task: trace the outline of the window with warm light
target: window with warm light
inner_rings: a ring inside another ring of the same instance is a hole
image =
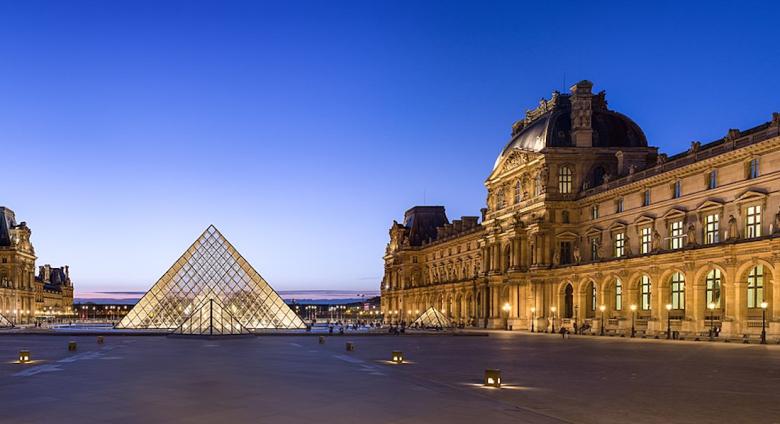
[[[746,208],[746,237],[750,238],[761,237],[761,205],[754,205]]]
[[[559,168],[558,177],[558,185],[559,193],[563,194],[567,194],[571,193],[572,189],[573,179],[573,174],[571,168],[567,166],[563,166]]]
[[[671,301],[672,309],[681,310],[685,308],[685,282],[684,275],[680,272],[676,272],[672,275],[671,284]]]
[[[651,283],[650,278],[646,275],[642,275],[640,283],[640,297],[641,309],[648,312],[651,308]]]
[[[591,219],[593,219],[594,220],[599,218],[599,206],[596,204],[591,207]]]
[[[759,308],[761,303],[764,301],[764,295],[763,291],[764,287],[763,282],[764,278],[763,265],[757,265],[749,271],[747,282],[747,308]]]
[[[652,249],[652,235],[650,227],[645,227],[640,230],[640,253],[645,254],[650,253]]]
[[[721,288],[721,271],[718,269],[712,269],[707,275],[705,281],[706,287],[705,304],[708,305],[712,303],[716,308],[720,308]]]
[[[620,279],[616,279],[615,286],[615,310],[620,311],[622,310],[623,291],[622,282]]]
[[[705,216],[705,244],[712,244],[719,242],[719,214],[711,214]]]
[[[614,241],[614,257],[623,257],[625,253],[625,233],[620,232],[615,234]]]
[[[680,249],[684,246],[683,227],[683,220],[671,222],[670,229],[670,249]]]
[[[590,307],[591,311],[595,311],[597,306],[597,292],[595,284],[592,281],[590,284]]]

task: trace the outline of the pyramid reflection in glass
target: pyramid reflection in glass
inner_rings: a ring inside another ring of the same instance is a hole
[[[177,261],[139,301],[129,313],[117,324],[116,328],[129,329],[169,329],[182,334],[241,334],[256,329],[294,329],[306,327],[303,322],[270,286],[221,234],[212,224],[204,232]]]

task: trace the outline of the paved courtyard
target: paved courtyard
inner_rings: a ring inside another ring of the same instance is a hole
[[[583,337],[564,340],[552,335],[492,333],[488,336],[330,336],[322,346],[314,336],[258,337],[231,339],[190,339],[155,337],[106,336],[104,345],[98,345],[94,336],[3,335],[0,343],[0,422],[103,422],[126,423],[151,422],[202,423],[260,422],[275,423],[327,422],[428,423],[518,422],[539,423],[571,422],[586,423],[665,422],[777,422],[780,414],[780,346],[765,346]],[[484,368],[501,368],[506,387],[499,390],[479,386]],[[20,347],[29,347],[36,363],[24,365],[12,363]],[[410,364],[392,365],[385,361],[393,349],[402,349]],[[78,352],[67,352],[67,340],[78,341]],[[347,339],[356,342],[355,352],[344,351]]]

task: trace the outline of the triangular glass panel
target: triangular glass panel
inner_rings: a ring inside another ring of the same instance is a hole
[[[447,328],[452,327],[451,321],[440,311],[434,307],[430,307],[421,314],[412,324],[412,326],[427,328]]]
[[[245,327],[220,303],[213,299],[209,299],[197,307],[173,333],[187,335],[233,335],[250,334],[250,331]]]
[[[14,326],[10,321],[1,314],[0,315],[0,328],[9,328]]]

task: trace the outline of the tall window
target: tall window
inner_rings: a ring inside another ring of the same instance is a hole
[[[517,180],[514,187],[514,202],[515,204],[519,203],[522,199],[522,185],[520,180]]]
[[[624,256],[625,250],[625,233],[621,232],[615,234],[614,241],[614,257],[620,257]]]
[[[641,309],[646,311],[651,309],[651,283],[650,279],[646,274],[641,277],[640,291],[641,297],[640,299]]]
[[[708,244],[719,243],[719,214],[711,214],[705,216],[705,243]]]
[[[751,179],[758,178],[759,174],[759,159],[757,158],[753,158],[755,159],[750,160],[748,167],[748,179]]]
[[[620,279],[616,279],[615,288],[615,308],[618,312],[622,310],[622,283]]]
[[[716,308],[720,308],[721,288],[721,271],[718,269],[713,269],[707,274],[706,279],[706,305],[709,305],[710,303],[714,303]]]
[[[645,190],[642,195],[643,196],[642,203],[643,206],[649,206],[651,202],[650,201],[650,190],[648,189],[649,190]]]
[[[619,198],[616,202],[616,213],[622,213],[624,210],[624,205],[623,198]]]
[[[673,184],[673,198],[677,198],[681,197],[681,182],[682,181],[678,180]]]
[[[756,205],[754,206],[749,206],[746,211],[746,237],[748,238],[761,237],[761,205]]]
[[[671,222],[670,229],[670,249],[679,249],[684,246],[683,227],[683,220]]]
[[[497,197],[497,209],[501,209],[505,207],[505,193],[504,189],[500,189],[498,192]]]
[[[599,259],[598,255],[599,239],[597,238],[591,238],[590,241],[590,246],[591,260],[595,260],[594,261]]]
[[[590,284],[590,309],[591,311],[595,311],[597,306],[597,293],[595,284],[592,281]]]
[[[641,239],[640,253],[645,254],[650,253],[652,248],[652,236],[650,227],[646,227],[641,229],[640,233]]]
[[[558,171],[558,185],[559,193],[563,194],[567,194],[571,193],[572,189],[573,176],[571,169],[567,166],[561,166]]]
[[[572,263],[572,242],[565,241],[560,243],[560,264],[568,264]]]
[[[596,204],[591,207],[591,219],[593,219],[594,220],[599,218],[599,206]]]
[[[709,189],[713,189],[717,188],[717,170],[713,170],[709,172],[708,177],[708,181],[707,188]]]
[[[763,295],[763,265],[758,265],[752,269],[748,275],[747,288],[747,308],[758,308],[764,300]]]
[[[684,289],[685,281],[684,276],[681,272],[676,272],[672,275],[671,286],[671,301],[672,309],[678,310],[685,309],[685,293]]]

